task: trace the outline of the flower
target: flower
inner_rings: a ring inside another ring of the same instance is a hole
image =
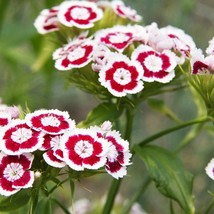
[[[205,170],[208,176],[213,180],[214,180],[214,158],[212,159],[211,160],[206,167]]]
[[[125,6],[123,2],[119,0],[115,0],[113,1],[112,1],[111,5],[115,13],[119,16],[123,18],[127,18],[133,21],[137,22],[141,21],[142,17],[141,16],[137,14],[136,10],[133,9],[129,7]]]
[[[64,156],[64,160],[69,166],[71,168],[75,170],[80,171],[85,169],[97,169],[105,165],[106,160],[106,156],[108,141],[107,143],[105,139],[99,138],[97,137],[96,133],[91,130],[87,129],[75,129],[77,130],[72,130],[65,133],[62,138],[62,148]]]
[[[102,86],[106,87],[109,91],[111,93],[115,96],[119,97],[126,96],[126,94],[135,94],[142,90],[143,88],[143,83],[141,79],[143,75],[143,71],[144,70],[140,69],[140,64],[137,63],[139,62],[134,63],[129,60],[129,58],[124,55],[117,53],[112,53],[109,57],[110,59],[106,66],[103,66],[99,73],[99,80]]]
[[[54,136],[49,135],[45,135],[44,139],[45,138],[43,146],[43,150],[48,150],[43,155],[44,160],[51,166],[55,167],[60,168],[64,167],[66,165],[65,161],[64,163],[63,154],[61,146],[61,135],[52,135]]]
[[[102,30],[98,31],[95,35],[95,40],[100,44],[106,45],[111,48],[113,48],[119,52],[123,52],[125,48],[127,48],[130,43],[134,40],[134,32],[132,27],[128,26],[114,26],[116,27],[109,28]]]
[[[213,55],[214,53],[214,36],[209,42],[209,46],[207,47],[206,52],[208,55]]]
[[[15,156],[6,155],[5,153],[1,152],[0,153],[0,194],[4,196],[9,196],[16,193],[17,192],[23,188],[27,188],[32,187],[32,185],[34,181],[34,172],[29,170],[31,167],[32,162],[34,157],[32,154],[28,153]]]
[[[17,119],[12,121],[8,124],[9,125],[3,127],[0,134],[0,139],[1,143],[0,147],[6,154],[11,155],[18,155],[24,153],[36,151],[39,147],[40,148],[43,143],[43,133],[34,130],[29,127],[24,120]]]
[[[94,26],[94,22],[98,21],[99,20],[103,17],[103,11],[99,8],[97,6],[94,2],[82,1],[64,1],[60,6],[58,16],[59,21],[64,25],[70,27],[74,26],[83,29],[90,28]]]
[[[33,129],[37,131],[41,131],[48,134],[52,135],[56,135],[64,133],[66,130],[75,128],[75,121],[68,118],[70,117],[67,111],[62,111],[55,109],[51,109],[53,110],[38,110],[32,113],[27,114],[25,118],[27,124]]]
[[[45,9],[41,11],[39,15],[36,19],[34,23],[34,25],[37,30],[40,34],[46,34],[50,32],[57,31],[59,30],[58,25],[59,22],[57,17],[58,11],[58,7],[54,7],[50,9]]]
[[[169,50],[166,50],[160,53],[155,51],[154,49],[149,46],[145,45],[139,45],[138,48],[133,51],[132,56],[132,60],[140,63],[141,64],[141,68],[144,72],[142,79],[145,81],[149,82],[158,81],[156,82],[166,83],[172,80],[175,76],[174,68],[176,67],[177,63],[175,54]]]
[[[95,42],[89,39],[84,39],[77,38],[67,44],[63,47],[56,50],[53,54],[53,59],[56,60],[55,65],[55,67],[59,70],[69,70],[73,68],[79,68],[83,67],[89,63],[92,59],[92,55],[95,47]]]

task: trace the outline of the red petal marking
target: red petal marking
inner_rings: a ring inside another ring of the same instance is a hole
[[[91,157],[84,158],[83,161],[84,164],[87,164],[92,166],[100,161],[101,158],[96,156],[89,156]]]
[[[29,160],[25,155],[21,155],[17,157],[19,157],[19,158],[17,162],[21,164],[23,168],[23,170],[28,170],[30,168],[31,164],[31,160]]]
[[[120,170],[122,167],[118,161],[113,162],[107,161],[106,166],[107,170],[108,170],[113,173],[114,173]]]
[[[117,143],[116,139],[112,136],[107,136],[106,139],[113,144],[116,148],[118,152],[123,152],[124,151],[124,147],[121,145]]]
[[[0,179],[0,185],[2,188],[3,189],[7,191],[14,191],[15,190],[12,186],[12,182],[9,181],[3,177],[1,178]]]
[[[31,175],[29,171],[25,171],[23,175],[21,175],[23,176],[13,182],[13,187],[17,187],[15,186],[19,187],[23,187],[27,185],[30,181],[31,179]]]
[[[166,72],[162,70],[162,71],[157,72],[153,73],[153,77],[155,77],[161,79],[167,76],[168,74],[169,76],[169,72]]]
[[[46,25],[42,28],[44,28],[44,30],[48,31],[54,29],[58,29],[58,26],[55,24],[49,24],[51,25]]]
[[[59,156],[61,158],[65,157],[63,155],[63,151],[59,149],[56,150],[54,150],[54,154],[55,156]]]
[[[20,147],[21,144],[15,142],[10,139],[6,139],[8,140],[5,140],[5,147],[9,150],[13,152],[15,152],[19,151]]]
[[[69,66],[70,62],[68,58],[66,58],[62,60],[61,65],[66,68]]]
[[[4,126],[8,124],[9,122],[8,118],[0,118],[0,126]]]
[[[44,136],[44,142],[42,146],[45,150],[47,150],[51,148],[51,144],[50,144],[52,136],[47,134],[47,135]]]
[[[47,155],[51,161],[61,163],[63,162],[57,158],[54,154],[53,150],[50,150],[46,152]]]
[[[77,154],[75,154],[77,153],[73,151],[75,150],[69,150],[68,153],[69,151],[68,157],[71,161],[77,165],[82,166],[83,159]]]
[[[195,74],[201,73],[199,72],[205,69],[208,69],[208,65],[200,61],[196,61],[193,65],[193,69],[192,73]]]

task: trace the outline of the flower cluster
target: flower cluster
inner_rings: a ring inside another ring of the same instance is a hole
[[[64,35],[63,31],[70,32],[74,35],[67,38],[68,43],[57,49],[53,54],[56,69],[61,70],[71,70],[75,68],[82,68],[90,64],[92,70],[96,72],[99,83],[109,91],[113,96],[120,97],[141,92],[144,87],[144,82],[152,82],[169,83],[175,76],[175,69],[178,64],[184,63],[185,59],[189,59],[191,51],[195,48],[195,44],[190,36],[180,29],[170,26],[159,28],[155,22],[150,25],[144,26],[136,24],[128,24],[120,20],[128,20],[131,22],[136,22],[140,21],[142,17],[133,9],[124,5],[122,1],[115,0],[111,2],[99,1],[95,2],[83,1],[66,1],[59,5],[51,9],[42,11],[34,23],[39,33],[44,33],[44,28],[48,29],[45,33],[55,30]],[[109,27],[103,27],[103,23],[107,22],[106,17],[109,17],[115,15],[119,17],[116,21],[116,25]],[[111,11],[111,16],[105,15]],[[47,27],[48,24],[55,27]],[[61,28],[62,25],[69,28]],[[71,33],[67,33],[66,35],[71,35]],[[85,72],[83,68],[81,72]]]
[[[104,122],[101,127],[96,126],[90,127],[87,129],[77,128],[74,120],[70,119],[68,112],[56,110],[38,110],[32,113],[27,113],[24,119],[15,118],[6,124],[1,126],[0,131],[0,139],[1,143],[0,148],[0,194],[7,196],[14,194],[23,188],[31,188],[35,178],[33,171],[40,171],[40,169],[34,167],[30,170],[37,151],[43,152],[43,158],[46,163],[52,167],[61,168],[67,165],[72,169],[78,171],[82,171],[85,169],[98,169],[105,166],[107,172],[117,179],[122,177],[127,174],[126,170],[126,166],[130,164],[131,155],[129,151],[129,145],[128,141],[122,139],[118,131],[111,130],[111,123],[108,121]]]

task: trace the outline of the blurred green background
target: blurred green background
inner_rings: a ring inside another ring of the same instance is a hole
[[[88,112],[99,103],[98,99],[79,90],[69,86],[62,77],[64,73],[55,70],[51,56],[54,46],[49,36],[38,35],[33,26],[33,22],[41,10],[58,4],[63,1],[55,0],[21,0],[17,1],[11,0],[0,0],[0,96],[7,105],[20,105],[25,108],[27,106],[32,110],[43,108],[56,108],[69,111],[71,117],[78,122],[84,119]],[[171,25],[181,28],[187,33],[192,36],[197,46],[205,50],[209,41],[214,35],[214,0],[209,0],[126,0],[126,4],[131,6],[137,10],[139,14],[144,17],[144,24],[149,24],[156,21],[160,27]],[[210,203],[212,197],[208,194],[208,190],[212,190],[213,184],[205,173],[204,168],[212,157],[213,139],[213,134],[204,131],[198,135],[197,139],[193,142],[180,153],[180,157],[185,165],[195,176],[194,189],[196,206],[199,210]],[[139,140],[157,132],[174,124],[170,120],[151,109],[147,104],[143,104],[139,109],[134,129],[134,142],[138,142]],[[191,94],[187,89],[173,94],[162,95],[157,98],[164,99],[169,107],[173,109],[178,115],[180,119],[186,120],[194,118],[196,114],[196,108]],[[86,197],[94,201],[94,199],[100,199],[106,192],[110,183],[110,176],[106,175],[86,179],[80,182],[77,188],[77,198]],[[165,214],[169,213],[169,200],[162,197],[152,183],[148,189],[139,201],[147,212],[151,214]],[[121,193],[125,199],[131,196],[137,189],[139,184],[146,174],[144,165],[138,160],[134,159],[134,163],[129,170],[129,176],[126,177],[121,188]],[[160,139],[157,143],[172,149],[182,140],[188,129],[176,132],[176,135],[170,135]],[[69,193],[65,192],[61,196],[62,200],[69,205]]]

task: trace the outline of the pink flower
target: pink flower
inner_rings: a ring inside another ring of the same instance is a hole
[[[34,181],[34,175],[33,171],[29,171],[30,168],[34,157],[32,154],[24,154],[16,156],[12,155],[14,156],[7,155],[2,152],[0,152],[0,194],[5,196],[9,196],[16,193],[17,192],[23,188],[27,188],[32,187],[32,185]]]
[[[123,2],[119,0],[115,0],[113,1],[112,2],[112,7],[115,13],[119,16],[123,18],[127,18],[133,21],[137,22],[141,21],[142,17],[141,16],[137,14],[136,10],[133,9],[129,7],[125,6]]]
[[[196,49],[191,51],[191,61],[190,59],[192,74],[214,74],[214,55],[212,55],[205,57],[204,56],[201,49]]]
[[[74,26],[83,29],[90,28],[94,26],[94,22],[98,21],[99,20],[103,17],[103,11],[99,8],[97,7],[96,3],[92,2],[84,1],[64,1],[60,6],[58,16],[59,21],[66,26],[70,27]]]
[[[57,31],[58,29],[58,24],[59,22],[57,17],[58,11],[58,7],[54,7],[50,9],[46,9],[42,10],[38,17],[36,19],[34,23],[34,25],[37,30],[40,34],[45,34],[50,32]]]
[[[69,165],[69,167],[75,170],[80,171],[85,169],[97,169],[105,165],[106,159],[106,155],[108,142],[105,140],[97,137],[96,132],[95,134],[92,130],[84,129],[77,129],[75,130],[66,132],[63,136],[62,139],[63,150],[64,158],[65,162]]]
[[[68,113],[68,112],[55,109],[56,110],[51,109],[53,110],[38,110],[32,113],[27,114],[25,118],[28,125],[29,126],[33,129],[37,131],[41,131],[48,134],[52,135],[56,135],[64,133],[67,130],[75,128],[75,121],[68,118],[70,117]]]
[[[144,72],[142,80],[149,82],[157,81],[162,83],[166,83],[170,81],[174,78],[175,74],[174,69],[176,67],[177,63],[175,54],[169,50],[166,50],[161,53],[157,52],[149,46],[145,45],[140,45],[132,54],[132,60],[140,63],[141,67]]]
[[[106,87],[109,91],[109,92],[115,96],[120,97],[125,96],[128,94],[135,94],[139,92],[143,89],[143,83],[141,79],[143,75],[143,71],[140,67],[140,64],[137,62],[134,63],[129,60],[129,58],[124,55],[117,53],[112,53],[109,58],[111,58],[110,59],[107,65],[102,68],[99,73],[99,80],[102,86]]]
[[[66,164],[64,161],[63,154],[61,146],[61,135],[56,135],[52,136],[50,135],[46,135],[45,138],[43,146],[43,150],[48,150],[43,155],[44,160],[51,166],[55,167],[60,168],[64,167]]]
[[[55,67],[59,70],[69,70],[73,68],[79,68],[83,67],[89,63],[92,59],[92,55],[95,47],[95,42],[89,39],[79,39],[79,38],[72,41],[63,47],[56,50],[53,54],[53,59],[56,60],[55,65]]]
[[[103,44],[120,52],[123,52],[125,48],[127,48],[130,43],[134,40],[134,32],[131,26],[116,26],[115,27],[109,28],[102,30],[98,31],[95,36],[95,40],[99,43]]]
[[[43,143],[43,134],[40,132],[34,130],[29,127],[24,120],[17,119],[12,121],[8,125],[3,127],[0,134],[1,148],[6,154],[11,155],[18,155],[24,153],[36,151],[39,147],[40,148]]]
[[[213,180],[214,180],[214,159],[212,159],[208,164],[205,169],[206,172],[209,177]]]

